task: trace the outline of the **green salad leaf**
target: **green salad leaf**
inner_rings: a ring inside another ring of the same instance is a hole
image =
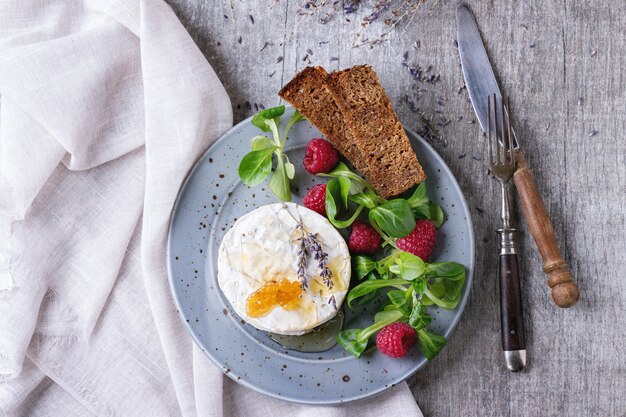
[[[270,175],[269,188],[281,201],[291,201],[291,190],[290,183],[295,177],[295,167],[283,152],[288,133],[293,126],[305,118],[296,110],[286,125],[282,138],[279,131],[281,117],[285,111],[285,105],[259,111],[252,119],[252,124],[263,131],[272,133],[272,138],[260,134],[251,139],[251,151],[243,157],[239,165],[238,171],[241,181],[250,187],[258,185]],[[276,156],[276,166],[272,175],[272,159]]]
[[[422,182],[415,190],[411,196],[407,200],[415,216],[419,218],[431,220],[438,229],[443,223],[444,219],[444,215],[443,211],[439,205],[431,202],[429,200],[426,187],[426,182]]]
[[[325,203],[326,209],[326,214],[328,219],[335,227],[340,229],[348,227],[357,219],[363,208],[363,206],[358,206],[351,216],[343,220],[338,219],[340,211],[347,211],[348,207],[348,198],[351,182],[347,177],[337,177],[331,179],[326,186],[326,199]]]
[[[300,112],[296,110],[288,122],[283,133],[283,142],[286,140],[291,129],[294,125],[303,120],[305,120],[305,118]]]
[[[465,267],[459,263],[453,262],[438,262],[426,264],[426,268],[425,271],[427,276],[432,277],[457,277],[465,273]]]
[[[376,269],[376,261],[366,256],[360,255],[352,256],[351,262],[352,264],[352,269],[355,273],[358,279],[361,280],[369,274]]]
[[[295,167],[291,162],[287,161],[286,163],[285,161],[285,171],[286,175],[290,180],[295,178]]]
[[[391,237],[399,238],[407,236],[415,227],[415,219],[411,210],[410,206],[406,200],[402,199],[396,199],[387,201],[376,207],[372,208],[369,212],[369,219],[370,223],[374,224],[387,235]]]
[[[362,205],[370,210],[384,202],[382,198],[375,193],[370,191],[370,192],[359,193],[350,195],[349,199],[357,204]]]
[[[432,322],[432,317],[428,313],[423,303],[417,303],[413,308],[409,316],[409,324],[417,330],[419,330],[428,325]]]
[[[434,279],[432,283],[424,292],[428,299],[438,306],[447,309],[455,309],[459,302],[461,297],[465,279],[465,274],[464,272],[455,277],[442,277]]]
[[[399,276],[408,281],[414,280],[424,274],[426,270],[426,265],[424,261],[417,256],[407,252],[399,252],[394,260],[395,263],[389,267],[389,271]]]
[[[426,183],[422,182],[415,190],[411,196],[407,200],[411,208],[415,209],[415,208],[423,206],[429,203],[428,195],[427,194]]]
[[[350,190],[354,193],[358,193],[365,189],[375,193],[375,189],[364,179],[354,172],[350,170],[346,164],[340,161],[335,168],[331,172],[327,173],[322,173],[318,174],[319,176],[326,177],[338,178],[342,177],[350,180],[352,184],[352,189]]]
[[[412,286],[415,294],[420,295],[424,293],[428,285],[426,280],[425,279],[420,277],[412,281]]]
[[[266,109],[259,112],[252,118],[252,124],[260,129],[265,132],[276,132],[276,136],[278,136],[277,131],[280,117],[284,114],[285,110],[285,106],[279,106],[272,108]]]
[[[276,196],[282,201],[291,201],[291,196],[290,183],[289,178],[287,174],[287,169],[284,161],[281,154],[281,157],[277,159],[277,165],[275,170],[269,182],[269,187]]]
[[[395,289],[387,292],[387,296],[390,302],[390,306],[394,306],[389,310],[396,310],[400,311],[403,315],[403,317],[408,317],[411,313],[413,306],[412,291],[410,287],[406,290],[399,290]]]
[[[278,149],[275,145],[264,149],[252,151],[245,155],[240,164],[238,170],[239,176],[243,183],[251,187],[258,185],[270,174],[272,167],[272,157],[275,150]]]
[[[341,345],[344,349],[353,355],[358,358],[366,348],[370,337],[376,331],[369,333],[369,329],[349,329],[341,331],[336,337],[337,343]]]
[[[377,323],[381,321],[386,321],[396,319],[396,321],[402,319],[402,316],[398,319],[395,318],[398,317],[398,311],[393,309],[389,310],[382,310],[375,314],[374,319],[374,323]]]
[[[272,147],[273,141],[272,143],[271,139],[266,136],[260,135],[253,137],[251,141],[251,147],[252,151],[255,151],[265,149]]]
[[[434,224],[436,228],[440,228],[444,222],[444,213],[440,205],[432,203],[429,205],[430,213],[430,217],[427,218],[434,222]]]
[[[370,279],[362,282],[355,287],[348,293],[347,302],[349,307],[352,308],[352,302],[353,300],[380,289],[388,287],[400,286],[408,283],[402,279]]]
[[[429,332],[423,329],[418,329],[418,344],[421,351],[430,362],[443,348],[446,344],[447,340],[445,337]]]

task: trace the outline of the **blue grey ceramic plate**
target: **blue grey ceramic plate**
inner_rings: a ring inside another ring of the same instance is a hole
[[[248,119],[234,127],[212,145],[192,169],[179,194],[172,216],[168,241],[168,270],[171,289],[181,317],[197,344],[229,377],[259,392],[288,401],[311,404],[334,404],[362,399],[376,394],[406,379],[428,363],[416,347],[405,359],[391,359],[373,350],[356,359],[338,345],[323,353],[304,353],[284,349],[262,332],[247,324],[236,315],[218,288],[216,269],[218,247],[224,235],[238,218],[257,207],[277,201],[265,185],[250,189],[239,181],[237,171],[239,161],[250,148],[250,139],[260,132]],[[441,157],[419,135],[409,132],[409,136],[428,177],[427,184],[431,199],[440,203],[446,213],[446,221],[440,230],[438,242],[433,259],[459,262],[467,266],[467,278],[461,303],[455,311],[434,309],[431,331],[448,336],[458,321],[467,300],[474,268],[474,238],[467,205],[457,182]],[[300,168],[305,145],[311,138],[322,136],[316,128],[305,121],[296,125],[287,141],[288,157]],[[346,327],[368,327],[379,304],[354,312],[346,311]],[[296,183],[298,192],[293,201],[297,203],[312,185],[324,181],[297,168]],[[294,109],[288,108],[283,120],[288,120]]]

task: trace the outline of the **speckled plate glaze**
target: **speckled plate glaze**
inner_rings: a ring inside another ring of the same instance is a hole
[[[167,262],[170,285],[180,316],[197,344],[232,379],[259,392],[288,401],[310,404],[336,404],[362,399],[376,394],[406,379],[428,362],[416,348],[404,359],[391,359],[371,349],[358,360],[338,346],[321,353],[306,353],[285,350],[264,333],[247,324],[236,315],[218,288],[216,268],[218,248],[222,238],[237,218],[257,207],[277,201],[265,185],[250,189],[239,181],[237,171],[239,161],[250,148],[250,139],[260,131],[247,119],[230,130],[212,145],[194,166],[182,187],[172,214],[168,242]],[[467,278],[462,299],[456,311],[434,309],[432,331],[449,336],[458,321],[466,303],[471,285],[474,267],[474,237],[469,213],[462,193],[451,172],[439,155],[418,134],[407,132],[428,176],[427,183],[430,197],[441,204],[446,214],[446,221],[440,230],[438,244],[432,259],[461,262],[467,269]],[[322,136],[307,120],[295,126],[287,141],[288,156],[297,167],[301,167],[305,144],[312,138]],[[345,305],[347,327],[365,327],[370,325],[382,299],[365,308],[352,312]],[[310,186],[325,180],[310,175],[303,169],[297,168],[295,202],[299,202]],[[288,120],[294,109],[288,107],[282,121]]]

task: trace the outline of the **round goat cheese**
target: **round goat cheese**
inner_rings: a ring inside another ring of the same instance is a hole
[[[304,334],[335,316],[348,290],[351,271],[349,250],[344,239],[326,218],[311,210],[293,203],[277,203],[260,207],[238,219],[222,240],[218,256],[218,281],[220,289],[237,314],[248,323],[259,329],[279,334],[290,335]]]

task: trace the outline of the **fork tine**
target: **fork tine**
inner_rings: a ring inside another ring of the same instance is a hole
[[[491,165],[493,164],[492,151],[492,143],[491,132],[492,134],[491,125],[491,96],[488,96],[488,141],[487,139],[488,145],[488,154],[489,164]]]
[[[515,159],[512,146],[511,122],[510,105],[510,97],[507,97],[507,119],[508,137],[510,154],[511,162],[513,166],[513,169],[515,169],[516,162]]]
[[[515,172],[515,156],[513,152],[513,141],[511,121],[509,113],[510,99],[504,96],[500,97],[500,104],[496,94],[489,94],[487,97],[488,122],[487,131],[487,140],[489,159],[489,165],[492,175],[499,180],[504,187]],[[501,116],[501,120],[497,119]]]
[[[498,139],[498,123],[497,104],[497,100],[495,92],[493,96],[494,110],[494,133],[495,139],[494,137],[495,153],[495,164],[497,165],[501,163],[500,154],[500,145]]]
[[[505,132],[505,108],[504,97],[501,97],[501,136],[503,152],[503,157],[502,164],[508,164],[508,157],[509,147],[507,138]]]

